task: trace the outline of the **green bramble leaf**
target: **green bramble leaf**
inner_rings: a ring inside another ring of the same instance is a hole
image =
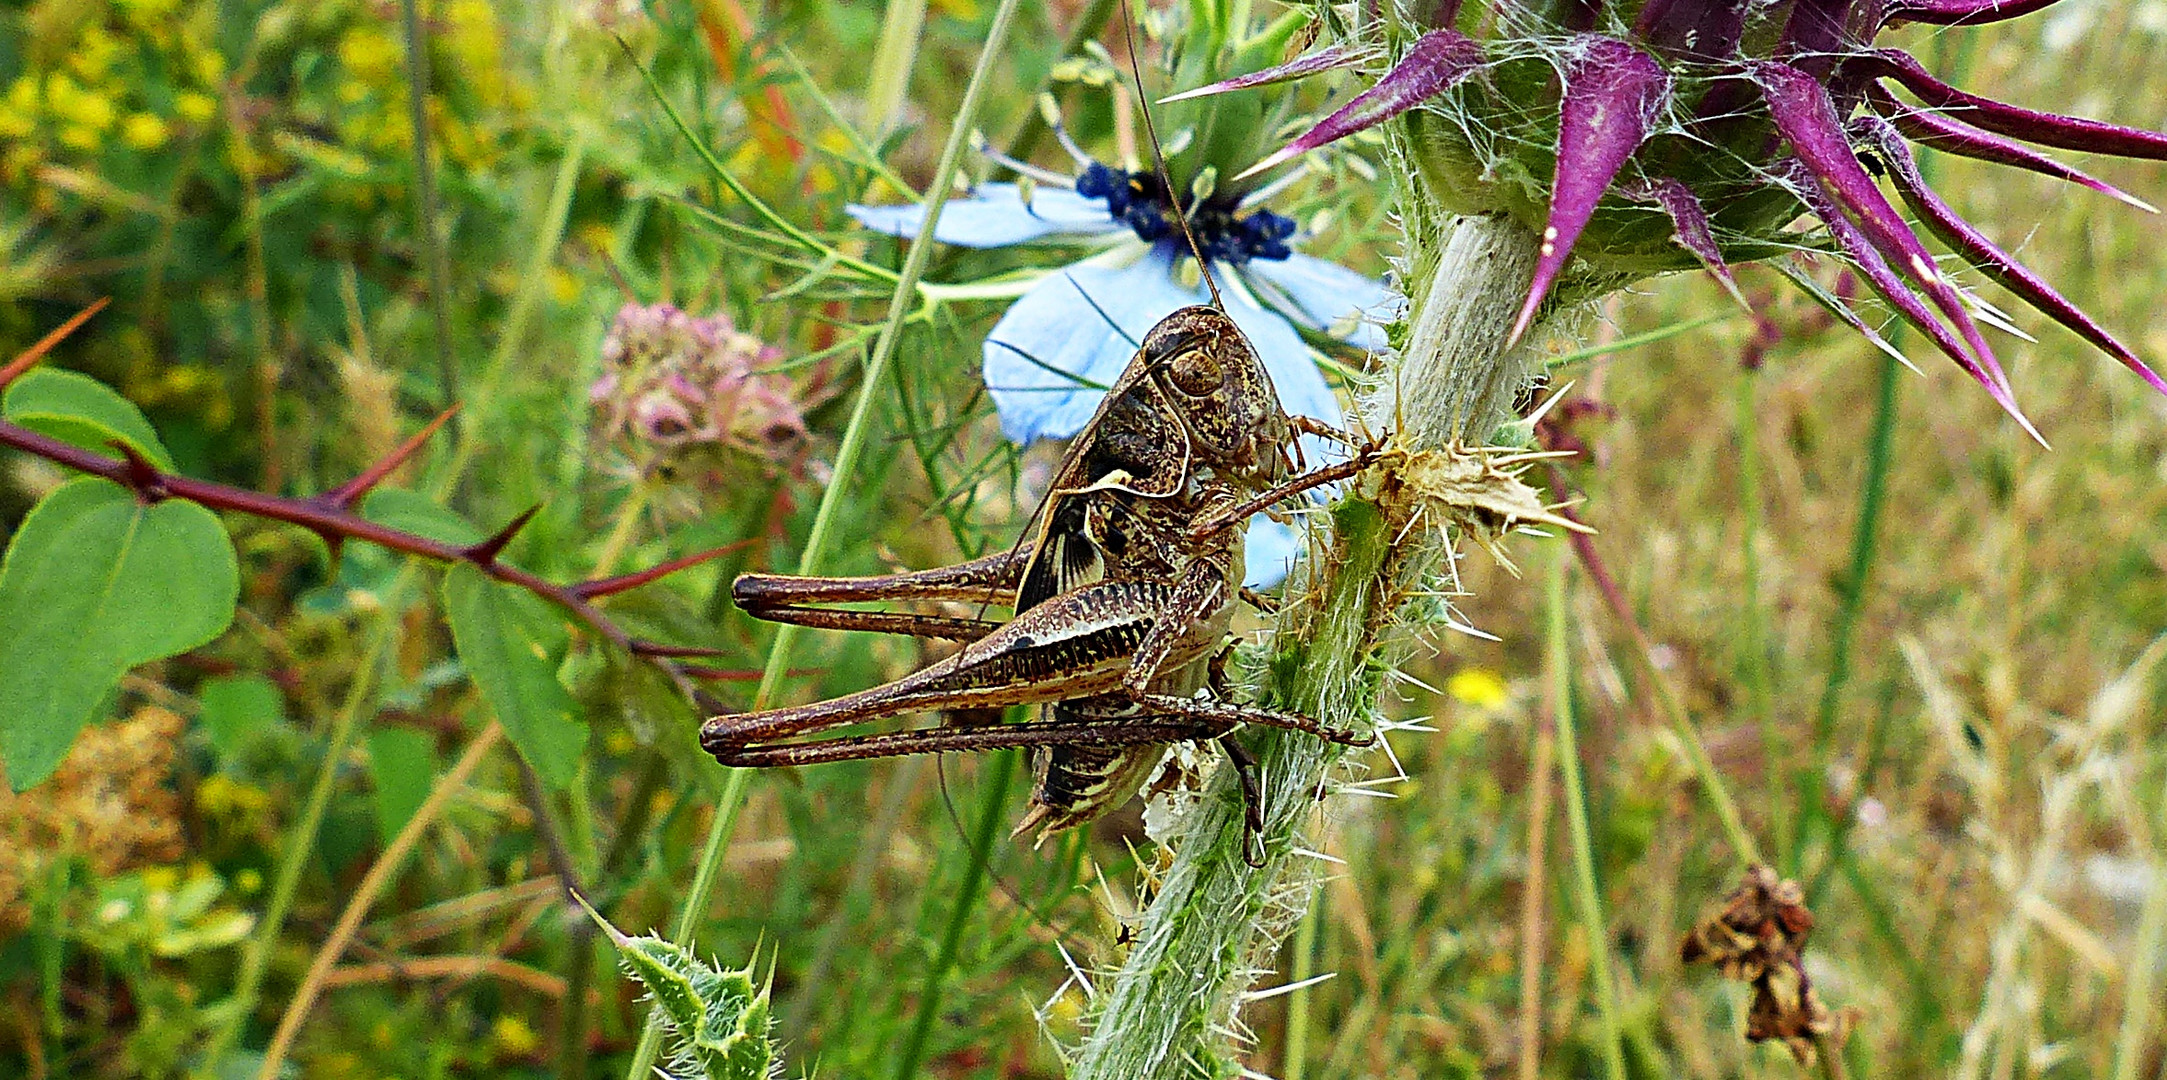
[[[541,779],[555,789],[572,782],[588,736],[581,708],[556,675],[569,638],[561,613],[530,593],[492,579],[470,564],[459,564],[447,571],[442,594],[458,655],[515,746]]]
[[[381,727],[369,734],[370,767],[376,790],[375,807],[380,840],[388,845],[425,802],[434,781],[438,763],[433,739],[425,732],[409,727]]]
[[[83,477],[54,490],[25,518],[0,567],[0,749],[12,784],[18,792],[47,778],[65,756],[73,738],[130,668],[198,647],[216,638],[232,620],[238,593],[238,568],[231,541],[215,514],[200,505],[176,500],[145,506],[123,487],[101,479]]]
[[[233,758],[249,745],[256,735],[284,724],[283,697],[276,685],[260,675],[249,674],[218,677],[206,680],[198,692],[199,707],[198,720],[204,728],[212,749],[222,758]]]
[[[8,386],[0,410],[8,420],[38,432],[88,450],[111,455],[115,440],[128,444],[162,470],[174,469],[172,458],[141,411],[134,404],[97,380],[74,372],[42,368],[32,370]]]
[[[700,961],[683,947],[658,936],[626,936],[579,898],[580,903],[617,948],[626,972],[647,987],[666,1025],[678,1040],[677,1052],[665,1075],[676,1077],[696,1074],[710,1080],[769,1080],[781,1073],[780,1054],[772,1039],[768,984],[754,977],[757,960],[743,968],[727,969]]]

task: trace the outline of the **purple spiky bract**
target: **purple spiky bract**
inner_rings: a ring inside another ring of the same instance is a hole
[[[1953,286],[1938,271],[1931,256],[1863,167],[1851,146],[1826,88],[1803,70],[1781,63],[1758,63],[1751,70],[1763,88],[1774,123],[1808,173],[1853,221],[1865,238],[1899,274],[1923,291],[1963,338],[1973,360],[2005,389],[2009,386],[2000,365]]]
[[[1419,38],[1391,72],[1308,132],[1239,175],[1237,179],[1261,172],[1309,151],[1379,124],[1451,88],[1476,70],[1484,59],[1479,44],[1455,30],[1440,28]]]
[[[1695,256],[1732,296],[1743,303],[1743,296],[1715,237],[1712,224],[1702,204],[1685,184],[1672,177],[1659,177],[1629,185],[1623,190],[1628,198],[1656,203],[1672,219],[1676,242]]]
[[[2030,305],[2122,363],[2163,395],[2167,395],[2167,383],[2129,348],[1958,214],[1928,187],[1900,133],[1888,122],[1876,116],[1861,116],[1851,125],[1878,149],[1900,194],[1932,231],[1979,270]]]
[[[1671,79],[1652,56],[1622,41],[1596,35],[1584,35],[1565,71],[1550,209],[1534,278],[1508,341],[1518,341],[1570,257],[1574,245],[1619,170],[1645,138],[1667,96]]]
[[[1878,85],[1869,85],[1864,92],[1868,106],[1896,126],[1908,141],[1945,153],[2024,169],[2084,186],[2148,212],[2157,213],[2156,207],[2112,185],[2006,137],[1965,124],[1935,110],[1906,107]]]
[[[1337,44],[1306,55],[1284,64],[1161,98],[1159,103],[1164,104],[1291,81],[1353,65],[1364,58],[1366,50]]]
[[[1972,27],[2044,10],[2055,0],[1570,0],[1548,7],[1460,20],[1457,2],[1428,15],[1386,11],[1387,40],[1414,40],[1371,87],[1249,172],[1256,172],[1426,105],[1444,122],[1410,124],[1399,147],[1426,180],[1420,194],[1444,214],[1508,215],[1541,232],[1536,268],[1510,337],[1520,338],[1549,296],[1574,274],[1609,283],[1685,266],[1681,249],[1738,295],[1729,267],[1797,247],[1792,223],[1801,213],[1820,217],[1829,234],[1822,245],[1841,254],[1894,309],[1979,381],[2029,431],[1967,295],[1948,277],[1861,156],[1885,163],[1905,206],[1967,264],[2118,360],[2166,396],[2167,383],[2124,344],[1959,216],[1925,185],[1911,157],[1912,144],[2054,176],[2151,211],[2153,206],[2033,147],[2167,161],[2167,134],[2029,109],[1951,87],[1903,51],[1874,47],[1874,35],[1893,22]],[[1647,211],[1602,213],[1636,203],[1660,205],[1674,226],[1667,236],[1650,229]],[[1527,198],[1547,165],[1548,198]],[[1440,97],[1480,70],[1475,89]],[[1855,329],[1866,323],[1840,301],[1837,307]],[[1454,25],[1482,28],[1479,42]]]
[[[2012,19],[2046,8],[2059,0],[1934,0],[1897,0],[1886,7],[1885,18],[1889,23],[1912,22],[1948,26],[1973,26]]]
[[[1959,90],[1935,78],[1915,58],[1896,50],[1869,50],[1847,61],[1847,69],[1872,78],[1891,78],[1931,107],[1953,113],[1971,125],[2028,142],[2065,149],[2142,159],[2167,161],[2167,135],[2100,122],[2027,109]]]

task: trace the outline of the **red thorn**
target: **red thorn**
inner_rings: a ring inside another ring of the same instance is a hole
[[[519,515],[488,539],[460,550],[462,556],[478,565],[485,566],[491,565],[516,535],[539,511],[541,507],[538,503]]]
[[[717,681],[741,682],[756,681],[761,678],[762,672],[754,670],[723,669],[694,665],[681,665],[680,670],[691,677]]]
[[[412,457],[460,408],[455,404],[439,414],[424,427],[383,458],[344,484],[320,495],[313,501],[342,510],[350,510],[364,496],[391,473]]]
[[[111,297],[102,297],[53,330],[0,368],[0,387],[4,387],[36,364],[55,346],[110,303]]]
[[[678,571],[741,549],[752,542],[748,539],[679,558],[642,571],[580,583],[570,587],[571,592],[585,600],[617,594],[644,585]]]
[[[164,476],[159,469],[134,446],[124,440],[110,440],[108,444],[117,449],[127,463],[126,483],[142,501],[157,502],[169,497]]]
[[[695,705],[698,710],[707,716],[729,715],[734,712],[706,690],[699,688],[694,688],[692,694]]]
[[[634,655],[646,657],[712,657],[725,655],[727,650],[705,647],[668,645],[642,639],[635,639],[629,643],[629,649]]]

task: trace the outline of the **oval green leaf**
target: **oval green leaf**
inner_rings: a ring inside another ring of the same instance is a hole
[[[74,737],[130,668],[195,648],[216,638],[232,620],[238,593],[238,568],[231,541],[217,517],[201,505],[175,500],[144,507],[126,489],[101,479],[83,477],[55,490],[30,511],[0,564],[0,720],[0,756],[17,791],[46,779],[63,759]]]
[[[172,458],[141,411],[133,403],[99,381],[74,372],[41,368],[32,370],[8,386],[0,411],[12,422],[78,447],[111,455],[114,440],[127,443],[162,470],[174,469]]]
[[[458,564],[447,572],[443,590],[447,616],[460,659],[515,746],[544,783],[559,789],[573,781],[587,739],[587,727],[578,704],[556,676],[569,638],[561,613],[527,591],[493,580],[470,564]]]

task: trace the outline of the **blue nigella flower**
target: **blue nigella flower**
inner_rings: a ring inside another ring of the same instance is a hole
[[[1180,262],[1193,257],[1174,217],[1168,188],[1152,173],[1122,171],[1093,161],[1069,144],[1083,171],[1073,178],[1004,159],[1032,184],[986,183],[946,204],[933,236],[944,243],[977,248],[1003,247],[1043,240],[1103,239],[1104,249],[1047,275],[1021,296],[996,325],[983,346],[984,377],[1006,437],[1019,444],[1074,436],[1089,420],[1107,387],[1118,378],[1151,326],[1180,307],[1209,302],[1206,288],[1179,277]],[[1227,193],[1188,205],[1189,224],[1223,294],[1227,312],[1251,339],[1287,411],[1341,425],[1342,411],[1294,324],[1331,334],[1362,349],[1380,348],[1397,300],[1385,283],[1290,248],[1298,228],[1292,219],[1255,206],[1282,186],[1274,185],[1243,198]],[[1276,522],[1258,521],[1248,539],[1249,583],[1255,588],[1277,583],[1301,545],[1293,530]],[[915,236],[923,221],[923,207],[912,205],[846,207],[866,228],[901,237]],[[1333,447],[1305,438],[1304,455],[1311,464],[1331,459]]]

